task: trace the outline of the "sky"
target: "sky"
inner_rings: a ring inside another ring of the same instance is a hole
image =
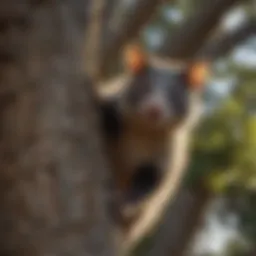
[[[194,246],[194,252],[196,256],[201,253],[212,252],[218,254],[222,253],[224,249],[226,244],[232,239],[239,239],[238,225],[238,221],[235,215],[231,213],[228,213],[225,219],[225,221],[221,221],[218,214],[222,209],[224,205],[224,199],[218,198],[212,202],[209,207],[206,214],[204,221],[202,230],[198,234]]]

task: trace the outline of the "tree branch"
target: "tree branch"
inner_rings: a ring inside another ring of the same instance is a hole
[[[175,133],[170,135],[171,142],[170,145],[172,148],[169,159],[170,161],[168,170],[170,170],[164,178],[163,182],[156,192],[142,205],[143,212],[140,217],[137,221],[132,227],[128,235],[124,240],[124,246],[128,251],[133,249],[140,241],[143,236],[154,228],[159,221],[161,217],[164,213],[170,201],[175,195],[180,186],[183,176],[189,157],[190,134],[193,130],[199,119],[201,115],[201,103],[199,99],[198,95],[193,95],[196,96],[192,99],[191,104],[189,117],[179,129]]]
[[[169,216],[163,220],[159,226],[160,227],[152,244],[151,244],[147,255],[152,256],[157,255],[166,256],[170,255],[170,253],[176,256],[183,256],[187,251],[187,246],[191,240],[191,238],[195,233],[198,228],[198,224],[202,221],[202,218],[208,205],[212,198],[212,194],[202,184],[198,184],[195,188],[191,189],[187,188],[181,188],[176,197],[168,208],[165,216]]]
[[[195,12],[187,19],[183,23],[174,33],[167,38],[163,47],[159,50],[159,54],[166,57],[181,59],[188,59],[192,57],[201,47],[209,35],[219,22],[220,20],[227,10],[239,2],[239,0],[203,0],[201,5],[199,9]]]
[[[122,15],[120,18],[121,14],[116,12],[115,13],[109,23],[109,29],[104,40],[105,42],[100,70],[101,77],[107,74],[109,69],[113,63],[116,63],[119,55],[120,50],[124,45],[128,41],[136,37],[141,29],[151,17],[157,8],[163,1],[161,0],[140,0],[138,1],[134,1],[129,7]]]
[[[241,43],[249,37],[253,35],[256,35],[256,19],[251,19],[253,20],[249,20],[244,24],[240,26],[236,30],[229,33],[224,33],[220,35],[219,34],[217,38],[214,38],[207,43],[205,47],[199,52],[199,56],[201,56],[210,60],[214,60],[218,58],[226,55],[236,46]]]

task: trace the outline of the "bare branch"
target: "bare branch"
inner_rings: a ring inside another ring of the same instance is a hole
[[[252,19],[254,20],[248,20],[245,24],[241,25],[238,29],[229,33],[219,35],[218,37],[211,40],[209,42],[199,53],[199,56],[201,56],[205,58],[214,60],[220,57],[224,56],[229,52],[236,46],[241,43],[249,37],[253,35],[256,35],[256,20]]]
[[[188,59],[192,57],[200,48],[207,38],[207,36],[211,33],[227,10],[240,1],[238,0],[203,0],[199,10],[194,13],[187,19],[184,22],[174,33],[167,38],[163,47],[159,50],[159,54],[165,56],[173,58],[182,59]]]
[[[109,30],[107,34],[105,39],[103,55],[101,69],[101,74],[105,75],[109,67],[113,63],[117,62],[118,55],[120,50],[124,45],[128,41],[136,37],[141,29],[151,17],[157,8],[163,1],[161,0],[141,0],[135,1],[123,13],[122,18],[120,13],[117,13],[117,15],[113,15],[113,17],[109,24]]]

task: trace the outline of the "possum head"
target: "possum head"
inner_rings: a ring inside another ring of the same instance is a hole
[[[137,45],[133,45],[128,47],[124,53],[124,60],[126,69],[130,76],[129,83],[123,94],[122,101],[122,108],[124,113],[134,119],[144,123],[151,127],[168,126],[172,124],[175,124],[182,120],[187,116],[190,104],[190,97],[191,93],[200,90],[204,84],[207,73],[207,64],[203,62],[198,62],[187,65],[173,65],[154,62],[150,61],[146,53]]]

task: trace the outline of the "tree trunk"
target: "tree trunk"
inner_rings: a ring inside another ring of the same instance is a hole
[[[106,209],[106,193],[107,167],[102,152],[95,106],[93,100],[90,81],[83,76],[81,52],[86,19],[87,1],[72,0],[60,2],[56,1],[32,1],[8,0],[1,2],[0,21],[0,130],[1,197],[0,232],[1,242],[0,255],[13,256],[71,255],[110,256],[116,255],[111,225]]]

